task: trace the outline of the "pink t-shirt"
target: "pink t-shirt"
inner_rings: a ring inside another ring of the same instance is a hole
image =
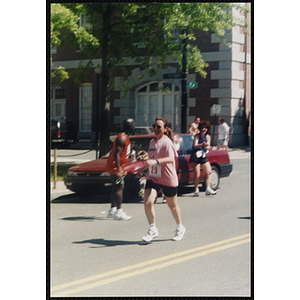
[[[175,161],[172,163],[155,165],[149,167],[147,175],[147,180],[151,180],[155,183],[171,187],[178,187],[178,179],[176,169],[176,162],[178,155],[173,143],[165,134],[162,138],[157,141],[153,138],[150,142],[148,152],[149,159],[152,159],[168,157],[175,157]]]

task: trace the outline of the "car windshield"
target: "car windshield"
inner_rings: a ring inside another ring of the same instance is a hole
[[[176,134],[174,138],[175,142],[174,140],[175,147],[178,153],[178,155],[186,155],[191,154],[193,150],[193,146],[194,138],[192,135],[182,135]],[[148,151],[150,141],[153,137],[145,137],[141,138],[133,137],[134,136],[130,137],[131,147],[132,150],[135,150],[136,153],[139,153],[141,150]],[[101,157],[102,158],[108,158],[111,152],[111,149],[110,151]]]
[[[132,138],[134,137],[130,138],[131,144],[131,149],[136,151],[137,154],[140,150],[148,151],[150,140],[151,142],[152,137],[148,138]]]
[[[191,135],[180,135],[176,134],[174,137],[175,145],[175,147],[178,153],[178,155],[187,155],[192,153],[193,149],[194,137]]]
[[[147,127],[149,128],[135,128],[135,130],[133,134],[134,135],[146,135],[150,133],[153,133],[154,132],[152,127]]]

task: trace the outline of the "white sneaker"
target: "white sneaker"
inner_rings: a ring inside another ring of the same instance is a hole
[[[152,241],[153,238],[158,236],[159,234],[157,227],[156,229],[151,229],[149,228],[147,232],[147,236],[146,234],[143,238],[142,237],[143,241],[148,242]]]
[[[111,207],[108,213],[107,218],[114,218],[114,214],[115,215],[117,211],[116,207],[113,207],[112,209]]]
[[[176,229],[175,234],[175,236],[173,238],[174,241],[181,241],[186,231],[186,228],[183,226],[182,226],[178,229]]]
[[[123,211],[117,211],[114,216],[114,220],[118,220],[127,221],[131,219],[131,216],[129,216]]]
[[[211,189],[211,187],[208,187],[206,190],[205,196],[206,195],[215,195],[217,192]]]
[[[194,194],[194,197],[199,197],[199,192],[196,191]]]

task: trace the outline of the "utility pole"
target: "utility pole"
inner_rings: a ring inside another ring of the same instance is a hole
[[[181,133],[186,133],[187,131],[187,38],[188,28],[187,28],[183,30],[183,35],[184,33],[185,37],[183,41],[183,48],[182,67],[182,96],[181,115]]]
[[[98,64],[97,67],[95,69],[97,83],[96,84],[97,91],[96,92],[96,132],[95,136],[96,154],[96,159],[100,158],[98,156],[99,147],[98,143],[99,137],[99,80],[101,72],[101,68]]]

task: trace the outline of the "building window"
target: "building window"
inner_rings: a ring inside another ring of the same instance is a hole
[[[145,13],[147,13],[147,11],[146,6],[139,6],[141,7],[137,8],[137,15],[141,16]],[[144,23],[142,24],[138,24],[140,25],[134,24],[132,25],[131,32],[132,34],[136,32],[137,31],[138,33],[138,26],[143,28],[144,29],[145,29],[145,25]],[[145,41],[141,40],[134,43],[138,48],[146,48],[146,46]]]
[[[92,84],[84,84],[79,87],[79,131],[84,132],[91,132],[92,130]]]
[[[64,89],[58,88],[60,89],[55,89],[55,99],[65,99],[66,97],[65,93],[65,89]]]
[[[61,115],[62,113],[62,103],[55,103],[55,112],[57,115]]]
[[[57,46],[53,46],[52,48],[51,46],[51,54],[57,54]]]
[[[180,37],[179,39],[180,33],[180,28],[178,26],[174,26],[172,31],[171,32],[172,35],[171,42],[175,44],[180,44]]]
[[[135,120],[137,126],[151,126],[154,122],[156,117],[164,117],[171,123],[173,131],[178,132],[180,131],[180,122],[179,124],[181,110],[180,109],[180,91],[179,87],[173,84],[160,82],[151,82],[136,89],[136,103]]]
[[[170,40],[171,43],[177,44],[179,45],[181,41],[180,40],[180,27],[176,26],[173,26],[172,30],[170,30],[169,34],[171,35]],[[167,34],[164,34],[164,38],[166,39],[167,38]],[[164,22],[166,26],[167,21],[166,18],[164,21]]]
[[[51,118],[60,121],[62,121],[66,119],[66,94],[65,89],[64,89],[57,86],[56,87],[52,87],[50,90],[51,112],[50,111]]]
[[[88,31],[92,31],[93,27],[91,23],[89,21],[89,17],[83,14],[80,14],[79,21],[79,27],[83,27],[87,29]],[[80,51],[87,45],[85,44],[79,44],[79,46],[77,47],[79,47],[78,51]]]

